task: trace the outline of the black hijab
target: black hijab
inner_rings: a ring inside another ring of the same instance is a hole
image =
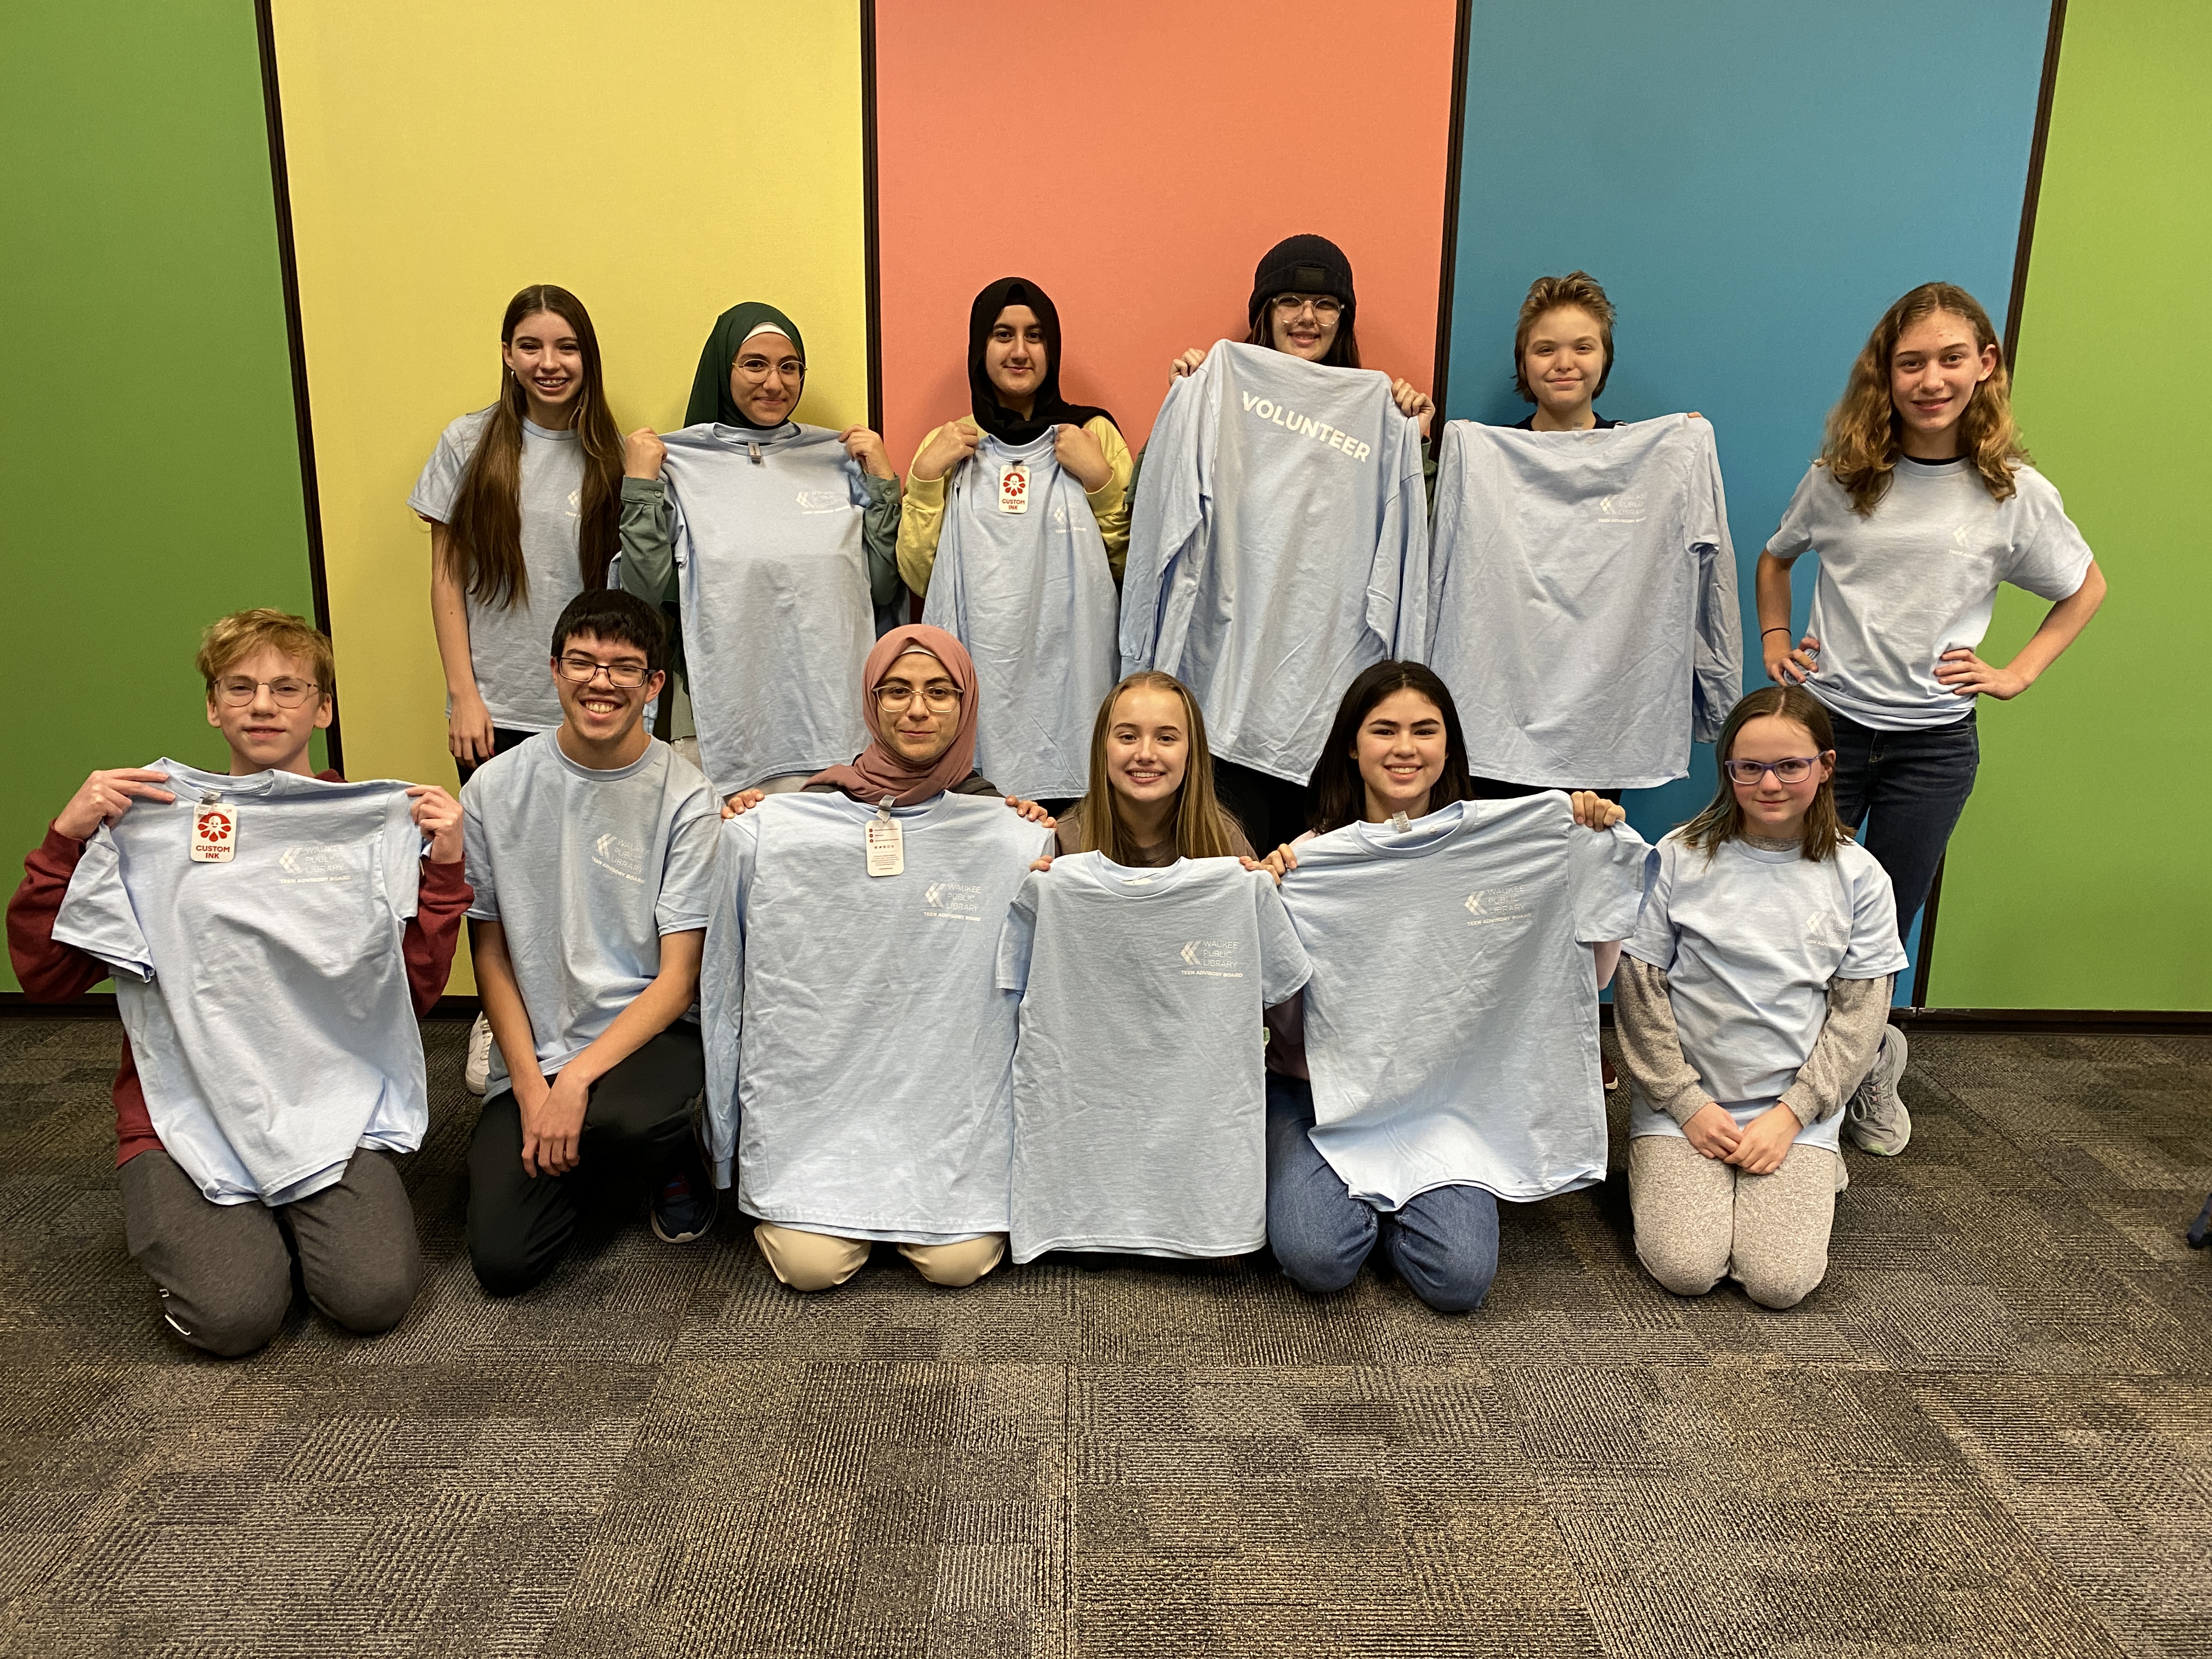
[[[981,428],[1012,447],[1030,443],[1055,424],[1083,425],[1096,416],[1114,417],[1104,409],[1067,404],[1060,395],[1061,333],[1056,309],[1049,297],[1031,281],[1009,276],[989,284],[976,296],[971,307],[968,361],[973,417]],[[999,390],[991,381],[985,368],[985,346],[1001,313],[1010,306],[1026,306],[1036,314],[1044,334],[1048,361],[1029,418],[999,403]]]

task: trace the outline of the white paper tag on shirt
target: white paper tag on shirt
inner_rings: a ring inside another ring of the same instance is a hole
[[[902,828],[896,820],[879,817],[867,823],[866,830],[866,871],[870,877],[890,877],[902,874],[903,868]]]
[[[238,826],[237,807],[216,802],[204,802],[194,807],[189,858],[195,862],[228,862],[234,860]]]
[[[1028,510],[1030,475],[1029,467],[1024,464],[1015,463],[1006,465],[1000,473],[997,510],[1007,514],[1024,514]]]

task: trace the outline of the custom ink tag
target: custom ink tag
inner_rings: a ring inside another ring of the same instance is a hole
[[[902,827],[890,816],[890,798],[886,796],[879,805],[877,817],[866,826],[866,873],[872,878],[897,876],[903,872]]]
[[[1405,811],[1401,811],[1392,816],[1389,822],[1390,829],[1400,835],[1408,833],[1410,830],[1410,817]]]
[[[1030,473],[1026,464],[1015,463],[1006,465],[1000,473],[997,510],[1007,514],[1024,514],[1028,510]]]
[[[192,812],[190,857],[193,862],[228,862],[234,860],[238,826],[237,807],[222,803],[218,796],[204,795]]]

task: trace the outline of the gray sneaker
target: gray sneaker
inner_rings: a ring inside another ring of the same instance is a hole
[[[482,1097],[488,1089],[489,1059],[493,1039],[488,1021],[481,1013],[471,1028],[465,1070],[465,1087],[470,1094]]]
[[[1844,1107],[1844,1127],[1851,1140],[1863,1151],[1880,1156],[1894,1156],[1904,1151],[1912,1133],[1910,1116],[1897,1088],[1907,1066],[1908,1047],[1904,1033],[1894,1025],[1887,1027],[1874,1066]]]

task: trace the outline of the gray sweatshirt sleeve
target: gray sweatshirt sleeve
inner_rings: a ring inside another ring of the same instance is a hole
[[[902,583],[896,551],[902,514],[902,493],[899,479],[862,474],[866,496],[863,521],[864,546],[872,605],[879,609],[890,604],[898,594]]]
[[[1613,982],[1615,1030],[1623,1068],[1638,1095],[1682,1126],[1711,1101],[1703,1083],[1682,1052],[1664,971],[1632,956],[1621,957]]]
[[[1802,1126],[1825,1121],[1838,1112],[1871,1069],[1880,1048],[1891,1001],[1894,975],[1871,979],[1836,979],[1828,985],[1826,1017],[1813,1048],[1780,1103],[1790,1107]]]
[[[660,479],[623,478],[619,519],[622,588],[655,605],[676,599],[670,507]]]

